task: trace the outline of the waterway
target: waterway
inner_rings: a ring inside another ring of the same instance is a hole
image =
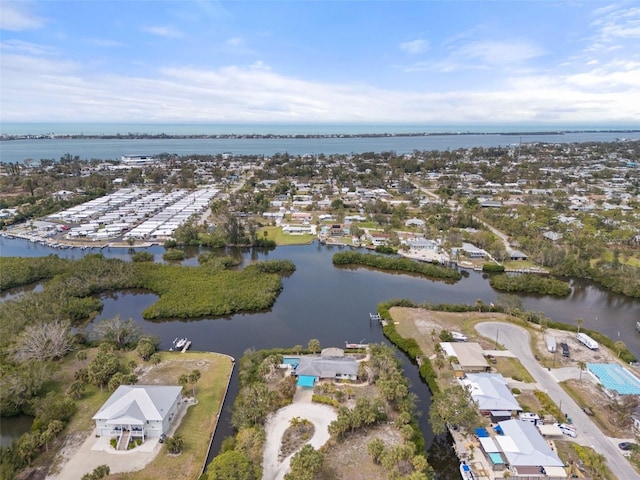
[[[333,267],[330,257],[342,247],[324,246],[316,242],[310,245],[281,247],[270,251],[237,251],[231,252],[246,263],[256,260],[285,258],[294,261],[298,270],[283,281],[283,291],[270,311],[252,314],[240,314],[227,317],[186,320],[171,319],[157,322],[143,320],[141,312],[156,301],[156,295],[143,291],[114,292],[102,296],[104,307],[99,319],[110,318],[116,315],[134,319],[146,333],[158,336],[162,341],[161,348],[167,349],[175,337],[187,337],[193,340],[193,349],[222,352],[239,359],[248,348],[260,349],[281,346],[306,345],[311,338],[318,338],[323,346],[342,346],[346,342],[385,342],[380,326],[369,320],[369,312],[375,312],[379,303],[394,298],[408,298],[417,303],[474,303],[479,298],[486,304],[497,301],[497,294],[479,272],[473,272],[454,285],[407,275],[385,273],[363,269],[346,269]],[[583,317],[585,326],[602,332],[610,337],[623,339],[633,353],[640,358],[640,335],[635,332],[635,323],[640,317],[640,301],[611,293],[587,281],[574,280],[572,295],[561,299],[536,296],[521,296],[524,309],[541,311],[554,320],[574,324],[576,318]],[[400,354],[406,374],[412,384],[412,390],[418,397],[418,409],[422,414],[419,421],[427,443],[430,460],[442,477],[457,464],[446,438],[434,438],[428,423],[430,392],[418,376],[417,369],[404,355]],[[87,253],[101,251],[106,257],[128,259],[130,255],[127,248],[79,249],[56,250],[23,240],[0,238],[0,256],[39,256],[53,253],[69,258],[77,258]],[[230,424],[231,406],[238,390],[237,375],[234,374],[211,453],[217,453],[224,437],[232,433]],[[187,264],[196,264],[197,249],[188,250]],[[161,258],[162,247],[151,247],[156,259]]]
[[[401,154],[415,151],[448,150],[477,147],[496,147],[538,142],[544,143],[610,142],[623,138],[631,140],[640,139],[640,131],[625,132],[604,131],[600,132],[570,132],[562,134],[521,134],[515,133],[503,134],[495,133],[481,134],[410,136],[367,137],[345,138],[338,137],[324,138],[222,138],[116,139],[87,138],[69,139],[65,138],[0,141],[0,163],[22,162],[26,159],[38,160],[45,159],[58,160],[66,154],[77,156],[82,160],[98,159],[105,160],[117,160],[127,154],[152,155],[167,153],[182,155],[201,154],[215,155],[230,152],[236,155],[271,155],[285,152],[293,155],[336,154],[393,151]]]

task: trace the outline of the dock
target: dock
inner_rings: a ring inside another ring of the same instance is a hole
[[[639,332],[640,332],[640,321],[636,322],[636,331]]]
[[[377,313],[375,314],[370,313],[370,321],[372,321],[374,320],[379,322],[383,327],[387,325],[387,320],[383,319],[380,314]]]
[[[185,353],[190,347],[192,342],[189,340],[187,340],[187,341],[182,349],[182,353]]]

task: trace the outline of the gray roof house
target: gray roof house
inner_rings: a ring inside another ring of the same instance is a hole
[[[481,373],[467,373],[465,378],[459,380],[463,385],[468,388],[473,399],[477,403],[478,407],[481,412],[502,411],[507,411],[511,413],[522,411],[522,409],[508,388],[506,379],[501,374]]]
[[[96,423],[96,434],[100,436],[106,436],[120,439],[126,431],[132,437],[141,437],[143,440],[148,437],[158,437],[163,433],[167,433],[170,425],[177,412],[181,396],[182,386],[120,385],[93,417]]]
[[[546,480],[561,478],[567,478],[563,463],[558,456],[550,447],[533,423],[514,419],[498,422],[502,435],[495,436],[495,441],[497,442],[509,465],[511,470],[516,476],[523,475],[540,476]],[[546,472],[546,476],[542,477],[541,468]]]
[[[355,358],[350,356],[302,356],[295,372],[296,376],[309,376],[318,379],[341,379],[356,380],[358,372],[358,364]]]

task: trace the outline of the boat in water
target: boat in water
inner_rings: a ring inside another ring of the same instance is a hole
[[[172,344],[173,345],[170,349],[170,351],[178,350],[182,350],[188,342],[190,345],[190,343],[187,338],[175,338]]]
[[[460,463],[460,471],[462,478],[462,480],[474,480],[474,476],[471,470],[470,466],[463,461],[463,462]]]

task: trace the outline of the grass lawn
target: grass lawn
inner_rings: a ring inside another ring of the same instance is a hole
[[[527,260],[516,260],[514,261],[507,261],[503,262],[504,267],[507,269],[519,270],[520,269],[529,269],[537,266],[534,262]]]
[[[317,238],[317,236],[308,234],[296,235],[287,234],[283,233],[281,227],[262,227],[257,234],[258,238],[263,238],[264,232],[268,232],[267,239],[275,241],[277,245],[295,245],[308,244]]]
[[[620,263],[635,267],[640,267],[640,258],[634,255],[625,255],[625,252],[621,252],[618,259]],[[592,259],[590,262],[592,266],[596,264],[599,260],[604,260],[608,262],[613,262],[614,256],[613,251],[608,250],[603,253],[601,258]]]

